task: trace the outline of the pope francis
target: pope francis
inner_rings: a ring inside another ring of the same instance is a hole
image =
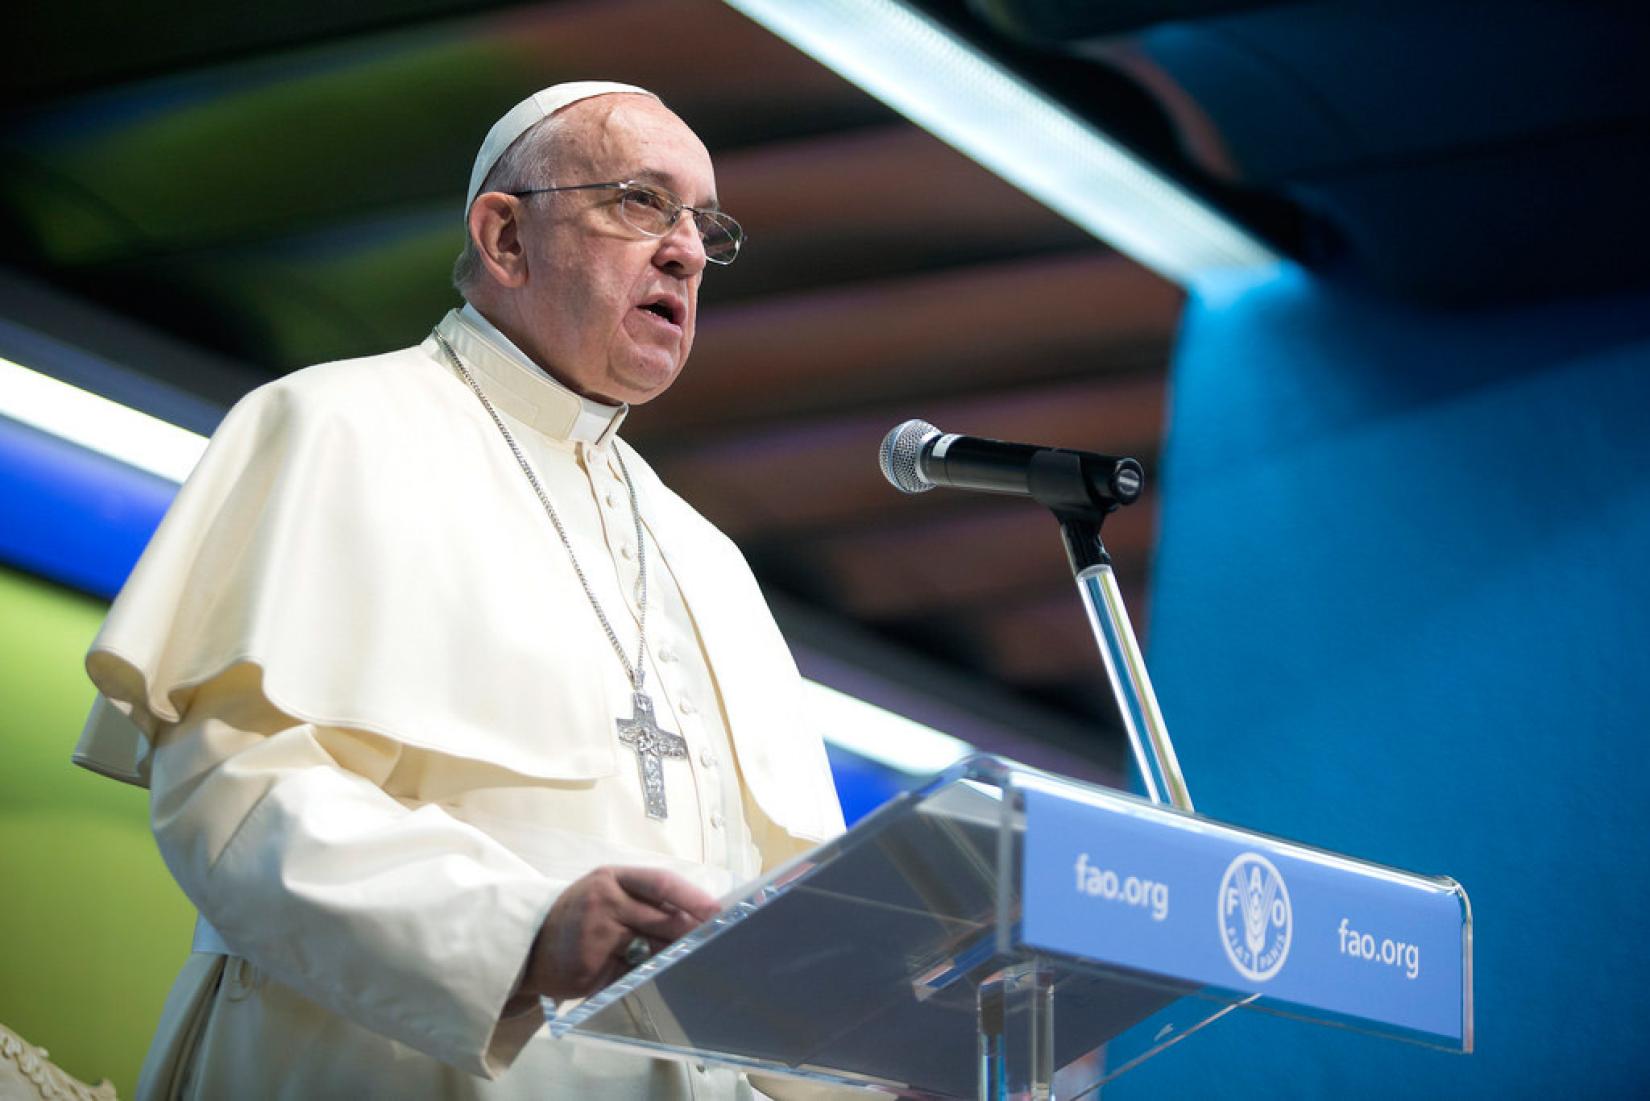
[[[547,88],[511,110],[486,135],[469,182],[466,247],[454,277],[466,300],[416,348],[299,371],[252,393],[230,412],[116,602],[86,661],[100,696],[75,757],[83,765],[150,788],[153,829],[167,864],[200,913],[193,953],[171,994],[138,1091],[148,1098],[731,1098],[760,1096],[734,1072],[555,1042],[544,1030],[539,998],[582,998],[717,911],[716,897],[843,828],[822,745],[803,719],[796,668],[736,547],[665,486],[617,434],[628,408],[665,392],[689,356],[703,271],[738,254],[742,231],[719,207],[707,149],[655,96],[631,86],[589,81]]]

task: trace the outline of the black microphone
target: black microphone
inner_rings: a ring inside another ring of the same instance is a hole
[[[895,488],[907,494],[924,492],[938,486],[1032,498],[1060,513],[1104,513],[1137,500],[1143,488],[1143,469],[1135,459],[944,433],[925,421],[915,418],[897,426],[885,436],[878,454],[882,473]]]

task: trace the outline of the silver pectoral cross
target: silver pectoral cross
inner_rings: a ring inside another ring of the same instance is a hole
[[[619,740],[636,751],[647,816],[654,819],[665,819],[668,813],[662,764],[664,758],[685,758],[687,754],[686,742],[681,736],[661,729],[655,720],[652,700],[639,690],[633,694],[634,715],[630,718],[621,718],[616,722]]]

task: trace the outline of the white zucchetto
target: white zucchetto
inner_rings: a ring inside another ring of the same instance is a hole
[[[477,196],[487,175],[509,147],[532,126],[566,107],[585,99],[608,94],[637,94],[658,97],[645,89],[632,85],[607,81],[577,81],[557,84],[535,93],[514,106],[493,124],[482,143],[472,169],[464,209],[466,220],[471,205]]]

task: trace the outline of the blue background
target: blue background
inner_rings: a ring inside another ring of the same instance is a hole
[[[1173,371],[1149,657],[1158,691],[1200,813],[1392,865],[1457,877],[1471,896],[1475,922],[1477,1054],[1461,1057],[1248,1012],[1236,1014],[1122,1080],[1111,1097],[1624,1097],[1650,1092],[1642,1002],[1650,965],[1641,928],[1650,898],[1650,782],[1642,753],[1650,713],[1650,295],[1436,315],[1328,289],[1291,270],[1265,278],[1202,285],[1188,305]]]

